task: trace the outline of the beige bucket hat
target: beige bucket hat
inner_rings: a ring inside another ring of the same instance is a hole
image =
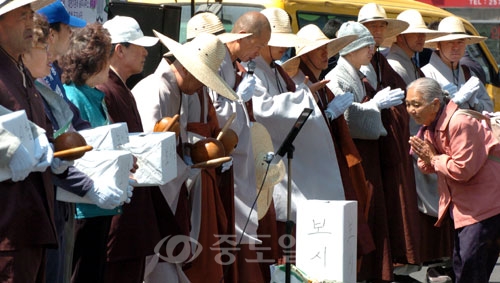
[[[35,11],[40,9],[50,4],[56,0],[0,0],[0,15],[2,15],[18,8],[31,3],[31,9]]]
[[[327,45],[328,58],[332,57],[347,45],[359,37],[356,35],[351,35],[330,39],[324,35],[320,28],[313,24],[309,24],[301,28],[297,34],[299,41],[299,45],[296,45],[296,55],[285,62],[284,62],[282,66],[288,74],[292,77],[296,74],[300,63],[300,56],[312,51],[325,45]]]
[[[238,98],[236,94],[218,74],[218,70],[226,54],[226,49],[218,37],[212,34],[202,33],[197,36],[191,41],[184,44],[181,44],[154,30],[152,31],[169,50],[169,55],[173,55],[192,75],[202,83],[219,94],[231,100],[237,100]]]
[[[385,10],[383,7],[375,3],[368,3],[361,8],[358,14],[358,23],[366,23],[376,21],[386,21],[388,24],[386,29],[385,38],[390,38],[395,36],[399,34],[408,28],[409,24],[407,22],[400,20],[387,18]]]
[[[448,34],[443,32],[438,31],[429,29],[426,25],[419,11],[413,9],[409,9],[404,11],[397,16],[397,19],[407,22],[410,26],[399,34],[421,33],[425,34],[427,40],[431,39]]]
[[[285,10],[278,8],[268,8],[261,11],[261,13],[265,15],[269,22],[271,27],[271,37],[268,43],[269,46],[278,47],[292,47],[296,46],[300,44],[300,40],[297,35],[293,33],[291,25],[290,18],[288,14]]]
[[[257,194],[265,176],[265,180],[257,200],[257,205],[258,219],[260,220],[267,213],[273,197],[274,186],[280,182],[285,177],[285,167],[283,161],[281,160],[276,164],[270,164],[266,176],[266,172],[268,165],[264,160],[265,157],[268,152],[275,152],[273,146],[270,134],[264,126],[258,122],[254,122],[251,128],[251,133],[252,141],[257,141],[252,143],[253,154],[255,163],[255,172],[256,176]]]
[[[460,18],[453,16],[444,18],[439,24],[438,29],[439,32],[443,32],[448,34],[426,41],[425,47],[430,48],[437,48],[437,43],[444,41],[450,41],[460,39],[465,39],[467,45],[478,43],[484,41],[488,37],[468,35],[466,31]]]
[[[218,17],[214,14],[210,12],[204,12],[195,15],[187,22],[186,35],[186,40],[189,41],[195,37],[202,32],[217,35],[222,42],[226,43],[234,41],[247,37],[251,35],[251,33],[230,33],[226,32],[224,27],[222,23]]]

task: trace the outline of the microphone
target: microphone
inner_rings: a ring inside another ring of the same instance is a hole
[[[252,60],[250,60],[247,64],[248,71],[246,72],[250,75],[253,75],[256,67],[256,63]]]
[[[302,112],[293,125],[284,141],[282,143],[276,153],[270,152],[267,153],[264,158],[264,161],[269,164],[277,164],[289,151],[294,152],[293,142],[307,120],[311,113],[312,113],[313,109],[309,108],[304,108]]]
[[[274,152],[267,152],[265,156],[264,157],[264,162],[268,163],[269,165],[272,162],[275,156]],[[277,163],[276,161],[275,163]]]

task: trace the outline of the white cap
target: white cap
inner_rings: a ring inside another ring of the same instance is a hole
[[[155,45],[159,40],[157,37],[145,36],[144,35],[137,21],[131,17],[121,16],[116,16],[110,20],[106,21],[103,25],[104,28],[107,29],[111,36],[112,44],[127,42],[133,44],[141,46],[148,47]]]

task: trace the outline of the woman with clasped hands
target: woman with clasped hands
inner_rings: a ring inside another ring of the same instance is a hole
[[[480,120],[465,114],[454,112],[459,108],[453,101],[449,101],[438,83],[430,78],[420,78],[409,85],[407,89],[406,106],[409,113],[421,127],[417,135],[410,138],[411,150],[419,157],[418,161],[419,169],[426,173],[436,173],[438,177],[439,205],[438,219],[436,226],[440,225],[445,217],[449,216],[453,219],[455,228],[454,238],[453,266],[457,283],[488,282],[499,255],[500,233],[500,179],[498,173],[500,169],[500,145],[490,129],[482,124]]]

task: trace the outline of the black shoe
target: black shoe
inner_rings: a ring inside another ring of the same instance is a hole
[[[431,267],[427,269],[427,274],[426,279],[427,277],[427,282],[432,283],[447,283],[452,282],[452,280],[453,272],[451,268],[439,267]]]
[[[395,273],[394,277],[394,281],[391,283],[419,283],[421,282],[408,275],[396,275]]]

